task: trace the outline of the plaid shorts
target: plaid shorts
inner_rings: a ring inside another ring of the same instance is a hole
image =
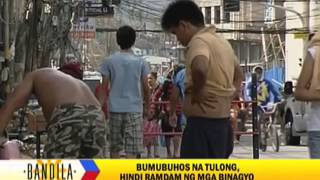
[[[141,153],[143,153],[143,118],[142,113],[110,113],[110,151],[113,152],[119,152],[124,149],[126,154],[130,154],[133,155]]]

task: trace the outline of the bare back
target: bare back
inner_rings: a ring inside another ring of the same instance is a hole
[[[35,75],[33,80],[33,84],[34,92],[37,97],[42,108],[46,119],[49,120],[53,111],[56,106],[71,103],[75,103],[81,105],[91,105],[100,106],[100,104],[95,97],[88,86],[83,82],[74,78],[71,76],[59,71],[52,69],[43,69],[38,71],[37,71]]]

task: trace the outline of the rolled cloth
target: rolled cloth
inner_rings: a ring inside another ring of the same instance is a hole
[[[59,68],[59,70],[74,77],[75,78],[82,80],[83,78],[83,70],[81,68],[81,64],[78,62],[74,62],[70,63],[67,63],[63,65],[63,66]]]

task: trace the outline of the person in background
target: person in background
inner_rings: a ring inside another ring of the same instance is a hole
[[[274,102],[272,103],[280,102],[281,100],[281,96],[279,90],[278,92],[272,82],[264,77],[263,71],[263,67],[259,66],[256,66],[254,69],[255,74],[256,72],[258,84],[257,86],[258,104],[259,105],[263,107],[267,106],[268,104]],[[251,81],[248,85],[249,96],[251,97],[252,96],[251,93],[252,83]]]
[[[302,69],[295,89],[294,95],[297,100],[304,101],[311,101],[311,110],[309,116],[307,120],[308,142],[310,157],[314,159],[320,159],[320,32],[318,32],[313,35],[310,35],[310,40],[305,59],[303,63]]]
[[[240,90],[235,96],[234,98],[234,102],[232,104],[230,113],[233,130],[234,131],[246,132],[246,128],[245,125],[248,118],[248,109],[247,111],[248,106],[247,103],[243,102],[244,100],[244,89],[245,85],[246,84],[242,83]],[[234,141],[235,143],[239,143],[240,137],[242,135],[234,133]],[[238,123],[238,118],[241,121],[239,122]]]
[[[121,50],[107,58],[100,67],[100,71],[103,77],[102,85],[103,89],[110,85],[110,95],[108,99],[110,132],[110,152],[111,158],[120,158],[120,152],[124,149],[127,158],[137,158],[143,151],[143,119],[150,119],[149,113],[150,93],[147,76],[149,73],[149,66],[143,59],[133,54],[132,48],[136,39],[136,32],[131,26],[123,26],[118,29],[116,34],[117,42]],[[101,104],[106,103],[106,92],[101,92],[98,98]]]
[[[148,82],[151,94],[150,105],[150,111],[151,119],[145,119],[144,122],[144,134],[145,132],[144,139],[144,145],[147,149],[147,157],[150,158],[152,157],[151,148],[153,147],[154,152],[153,155],[154,158],[159,158],[159,136],[157,135],[148,135],[147,133],[160,133],[159,116],[159,109],[160,105],[155,103],[158,101],[154,101],[154,97],[155,93],[160,86],[157,83],[157,73],[155,72],[151,72],[148,76]]]
[[[174,68],[173,79],[173,88],[172,93],[170,97],[170,110],[169,123],[172,127],[176,127],[177,125],[181,126],[181,130],[182,132],[185,126],[186,126],[186,122],[184,114],[180,111],[182,102],[183,104],[184,97],[184,93],[185,87],[184,89],[185,75],[185,66],[181,64],[180,65],[176,65]],[[179,157],[179,150],[181,142],[181,138],[180,136],[177,136],[173,137],[173,143],[176,148],[175,149],[174,153],[174,157]],[[176,110],[179,109],[178,111]]]
[[[161,128],[162,132],[167,133],[171,133],[182,132],[182,130],[180,122],[174,126],[169,122],[170,108],[171,110],[170,104],[168,104],[174,88],[173,81],[172,83],[173,70],[170,70],[164,82],[161,87],[155,93],[154,97],[154,101],[161,101],[166,103],[160,106],[160,110]],[[167,156],[168,158],[179,157],[179,144],[177,143],[173,143],[173,137],[175,137],[175,135],[165,135],[165,141],[167,152]],[[181,106],[178,106],[176,113],[179,114],[181,113]],[[172,144],[173,146],[173,151],[172,148]]]

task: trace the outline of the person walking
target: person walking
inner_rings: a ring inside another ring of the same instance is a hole
[[[132,47],[134,45],[136,37],[136,32],[131,26],[123,26],[118,29],[116,34],[117,42],[121,50],[107,58],[100,67],[100,71],[103,77],[102,85],[102,89],[107,89],[108,84],[110,84],[110,93],[108,99],[110,131],[110,154],[111,158],[119,158],[121,150],[124,150],[127,158],[137,158],[143,151],[143,118],[149,118],[149,108],[150,94],[148,84],[147,76],[149,73],[149,68],[146,62],[139,57],[133,54]],[[106,100],[106,93],[102,92],[97,96],[102,105]]]

